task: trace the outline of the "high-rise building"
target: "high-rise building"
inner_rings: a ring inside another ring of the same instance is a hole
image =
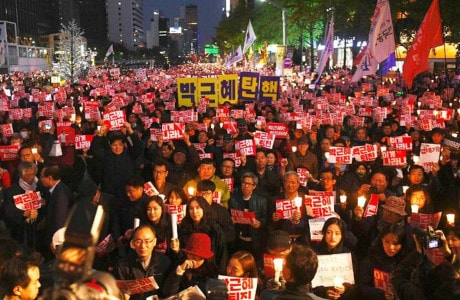
[[[150,27],[146,32],[146,47],[149,49],[160,46],[159,45],[159,28],[160,10],[155,10],[154,9],[152,18],[150,20]]]
[[[108,30],[108,39],[113,42],[123,44],[130,49],[135,49],[145,47],[145,40],[143,26],[143,0],[107,0],[106,6],[107,10]]]
[[[88,45],[91,47],[97,47],[98,49],[106,45],[107,37],[107,18],[105,0],[79,0],[80,5],[79,9],[80,13],[80,28],[84,31],[84,35],[87,39]]]
[[[59,20],[60,24],[64,24],[66,27],[71,21],[75,21],[78,25],[80,25],[80,21],[79,2],[76,0],[59,0]]]
[[[184,33],[185,40],[184,51],[187,53],[194,54],[199,52],[199,38],[198,15],[198,6],[193,4],[185,5],[185,14],[186,30]]]

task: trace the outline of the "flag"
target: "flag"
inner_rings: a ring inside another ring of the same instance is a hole
[[[357,68],[352,78],[351,82],[356,82],[360,80],[363,76],[374,75],[376,74],[378,64],[369,47],[366,46],[363,50],[358,56],[357,61],[359,57],[361,59],[356,63]]]
[[[367,45],[355,60],[354,64],[357,68],[352,78],[352,82],[356,82],[364,76],[375,75],[377,71],[377,65],[387,59],[395,50],[395,43],[392,19],[391,14],[390,5],[388,0],[378,0],[374,14],[371,20],[371,23]]]
[[[386,59],[394,52],[396,47],[395,43],[393,25],[391,15],[390,5],[388,0],[378,0],[374,14],[372,19],[368,43],[371,53],[378,63],[380,63]]]
[[[316,83],[317,84],[320,82],[321,76],[328,60],[334,49],[334,19],[333,15],[332,15],[328,24],[328,26],[325,41],[325,47],[322,54],[318,64],[316,72],[318,76]]]
[[[114,52],[113,47],[113,43],[108,49],[105,55],[105,57],[107,57],[113,54]]]
[[[245,41],[242,54],[243,52],[243,55],[254,42],[256,39],[256,35],[255,35],[250,19],[249,21],[245,37]]]
[[[411,46],[407,53],[407,54],[403,67],[403,77],[408,87],[411,88],[416,75],[429,69],[429,53],[430,49],[444,44],[440,11],[439,0],[433,0],[433,1],[418,30]]]
[[[395,53],[393,52],[388,58],[381,62],[379,66],[379,70],[377,71],[377,75],[379,76],[383,76],[387,74],[390,70],[392,67],[396,66],[396,62]]]
[[[233,55],[227,62],[226,67],[229,68],[235,63],[236,63],[243,60],[243,54],[241,48],[241,44],[237,49],[235,53]]]

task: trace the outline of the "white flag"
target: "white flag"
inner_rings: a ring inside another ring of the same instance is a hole
[[[250,19],[249,21],[245,37],[245,43],[243,49],[243,54],[245,53],[254,42],[256,39],[256,35],[255,35]]]
[[[317,67],[316,72],[318,76],[316,83],[320,82],[321,76],[323,72],[327,62],[334,49],[334,17],[332,14],[330,21],[328,25],[327,32],[325,40],[325,47],[322,54]]]
[[[0,65],[3,65],[5,62],[5,51],[6,53],[5,48],[4,41],[3,39],[0,43]]]
[[[378,64],[388,58],[395,50],[395,45],[394,34],[389,1],[387,0],[378,0],[371,24],[367,46],[363,50],[357,58],[357,68],[355,74],[353,75],[352,82],[357,82],[364,76],[376,74]]]
[[[356,82],[360,80],[363,76],[371,75],[375,75],[377,68],[378,63],[377,62],[373,56],[369,48],[369,47],[366,46],[360,54],[358,55],[357,60],[357,65],[356,63],[357,68],[355,72],[351,81],[352,82]]]
[[[389,0],[378,0],[375,11],[373,16],[371,25],[370,29],[368,45],[373,56],[378,63],[380,63],[389,57],[390,54],[394,52],[396,48],[395,43],[394,33]]]
[[[242,61],[243,57],[243,54],[241,48],[241,44],[237,49],[235,53],[233,55],[227,62],[226,67],[229,68],[235,63]]]
[[[105,57],[107,57],[113,54],[114,52],[113,47],[113,43],[108,49],[105,55]]]

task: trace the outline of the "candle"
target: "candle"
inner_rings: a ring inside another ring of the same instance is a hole
[[[413,164],[417,164],[419,161],[419,156],[414,155],[412,158],[412,161],[415,163]]]
[[[387,150],[387,147],[386,146],[382,146],[380,147],[381,151],[382,152],[383,152]]]
[[[326,161],[330,161],[329,160],[330,153],[329,152],[325,152],[324,155],[326,159]]]
[[[292,152],[296,152],[297,148],[296,146],[292,146]]]
[[[457,138],[458,134],[456,133],[452,133],[452,135],[451,133],[452,137]]]
[[[333,280],[334,288],[341,289],[343,288],[344,279],[340,277],[334,277]]]
[[[274,280],[277,282],[279,282],[280,275],[283,267],[283,259],[281,258],[277,258],[273,260],[275,272],[275,275]]]
[[[212,123],[210,126],[213,131],[215,127],[215,124]]]
[[[76,116],[73,112],[70,117],[70,119],[72,122],[76,122],[75,121]]]
[[[193,187],[189,187],[188,186],[187,191],[190,196],[193,196],[195,193],[195,188]]]
[[[97,127],[98,132],[100,132],[101,128],[101,126],[99,124]]]
[[[224,127],[223,126],[223,123],[221,123],[223,122],[219,123],[220,128]]]
[[[173,213],[169,216],[171,216],[172,234],[172,239],[177,239],[178,237],[177,224],[178,220],[177,213]]]
[[[413,205],[411,205],[411,210],[413,214],[414,212],[414,214],[418,213],[419,209],[419,206],[415,204]]]
[[[358,206],[360,207],[364,207],[366,202],[366,198],[363,196],[359,196],[357,200],[358,200]]]
[[[140,223],[140,219],[138,218],[134,218],[134,229],[138,227],[139,227]]]
[[[36,149],[35,147],[31,149],[32,154],[36,154],[37,152],[37,147]]]
[[[346,203],[347,199],[347,195],[341,195],[339,196],[340,200],[340,203]]]
[[[455,224],[455,214],[453,213],[448,213],[450,214],[446,214],[446,217],[448,225],[454,226]]]
[[[296,206],[298,211],[300,211],[300,208],[302,204],[302,198],[300,197],[295,197],[294,201],[295,205]]]
[[[409,187],[410,186],[402,186],[403,193],[406,194],[407,190]]]

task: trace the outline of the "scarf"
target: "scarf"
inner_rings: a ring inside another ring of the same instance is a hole
[[[21,178],[19,180],[19,185],[26,193],[30,192],[34,192],[37,188],[38,179],[36,176],[31,184],[29,184]]]

